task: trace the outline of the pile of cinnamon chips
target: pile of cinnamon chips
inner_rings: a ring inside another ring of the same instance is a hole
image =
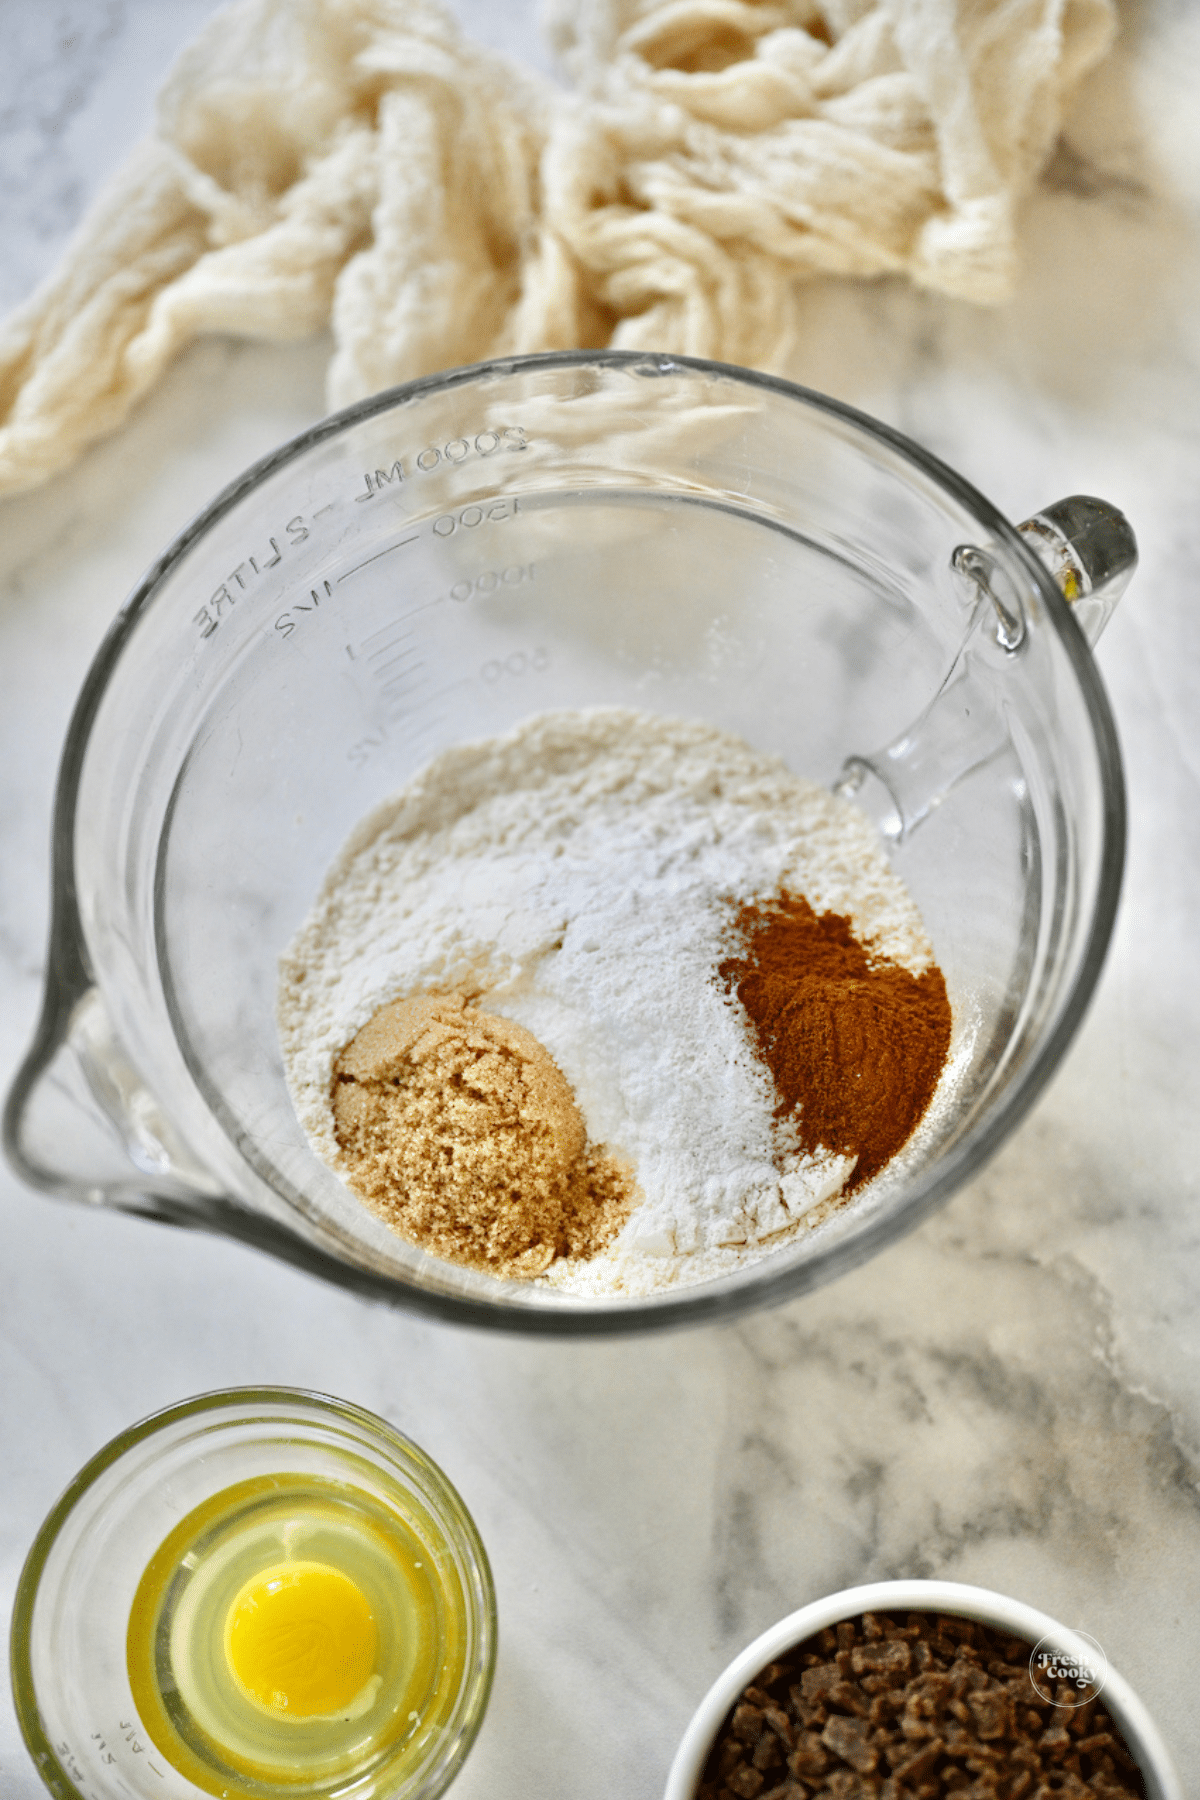
[[[1145,1786],[1108,1712],[1090,1690],[1060,1685],[1053,1700],[1032,1683],[1028,1642],[970,1620],[933,1614],[865,1614],[821,1631],[760,1671],[723,1722],[705,1767],[695,1800],[990,1800],[1144,1800]]]

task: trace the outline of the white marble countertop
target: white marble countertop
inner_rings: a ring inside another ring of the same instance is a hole
[[[445,1328],[362,1303],[235,1246],[43,1199],[0,1170],[4,1283],[0,1322],[0,1585],[6,1610],[30,1539],[66,1481],[109,1437],[140,1416],[197,1391],[252,1381],[314,1386],[372,1407],[429,1448],[464,1494],[495,1562],[503,1640],[492,1709],[454,1794],[464,1800],[615,1800],[657,1794],[684,1723],[709,1680],[741,1645],[779,1615],[838,1587],[879,1577],[939,1574],[1021,1596],[1092,1634],[1153,1707],[1188,1789],[1200,1793],[1200,1717],[1194,1672],[1200,1650],[1200,817],[1200,12],[1163,0],[1127,4],[1120,48],[1078,97],[1063,144],[1024,218],[1025,276],[1010,307],[981,312],[890,284],[813,287],[797,377],[889,420],[959,468],[1014,519],[1067,492],[1101,493],[1127,510],[1142,540],[1142,568],[1098,650],[1126,753],[1132,834],[1120,923],[1093,1008],[1047,1096],[986,1172],[909,1240],[815,1296],[723,1328],[614,1343],[530,1342]],[[227,478],[321,413],[325,343],[278,350],[213,340],[190,351],[126,429],[38,493],[0,505],[0,1067],[5,1085],[31,1034],[39,1002],[47,918],[48,823],[59,746],[79,683],[112,613],[151,558]],[[50,267],[87,199],[147,123],[154,89],[172,55],[213,9],[211,0],[5,0],[0,102],[0,305],[12,304]],[[475,30],[544,65],[529,0],[462,7]],[[42,1792],[5,1695],[0,1701],[0,1793],[29,1800]]]

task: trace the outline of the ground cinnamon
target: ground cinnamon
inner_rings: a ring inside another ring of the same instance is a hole
[[[742,905],[734,919],[734,937],[743,950],[717,965],[726,989],[745,1008],[757,1052],[773,1077],[777,1095],[776,1119],[796,1132],[803,1150],[823,1149],[858,1159],[843,1193],[851,1193],[877,1174],[905,1143],[929,1104],[945,1062],[950,1039],[951,1015],[944,979],[936,965],[917,975],[896,964],[872,956],[854,937],[849,918],[829,912],[818,916],[804,898],[784,893],[770,903]]]

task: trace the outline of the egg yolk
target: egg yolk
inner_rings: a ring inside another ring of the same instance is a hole
[[[335,1714],[349,1708],[374,1672],[378,1641],[376,1623],[368,1601],[354,1581],[328,1565],[311,1562],[280,1563],[262,1571],[241,1589],[226,1618],[225,1645],[227,1660],[235,1679],[253,1700],[279,1714],[298,1719]]]

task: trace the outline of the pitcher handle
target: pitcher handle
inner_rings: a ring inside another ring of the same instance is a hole
[[[989,703],[974,678],[970,652],[987,638],[1003,657],[1018,654],[1025,640],[1025,613],[1017,590],[1000,561],[987,550],[964,544],[955,551],[951,562],[971,601],[971,621],[946,677],[932,701],[913,723],[880,750],[847,757],[833,791],[858,803],[871,815],[884,839],[902,842],[966,776],[981,767],[1009,745],[1008,730],[1000,711]],[[1089,645],[1094,645],[1137,566],[1136,536],[1123,514],[1109,503],[1087,496],[1071,496],[1043,509],[1016,528],[1065,596]]]

